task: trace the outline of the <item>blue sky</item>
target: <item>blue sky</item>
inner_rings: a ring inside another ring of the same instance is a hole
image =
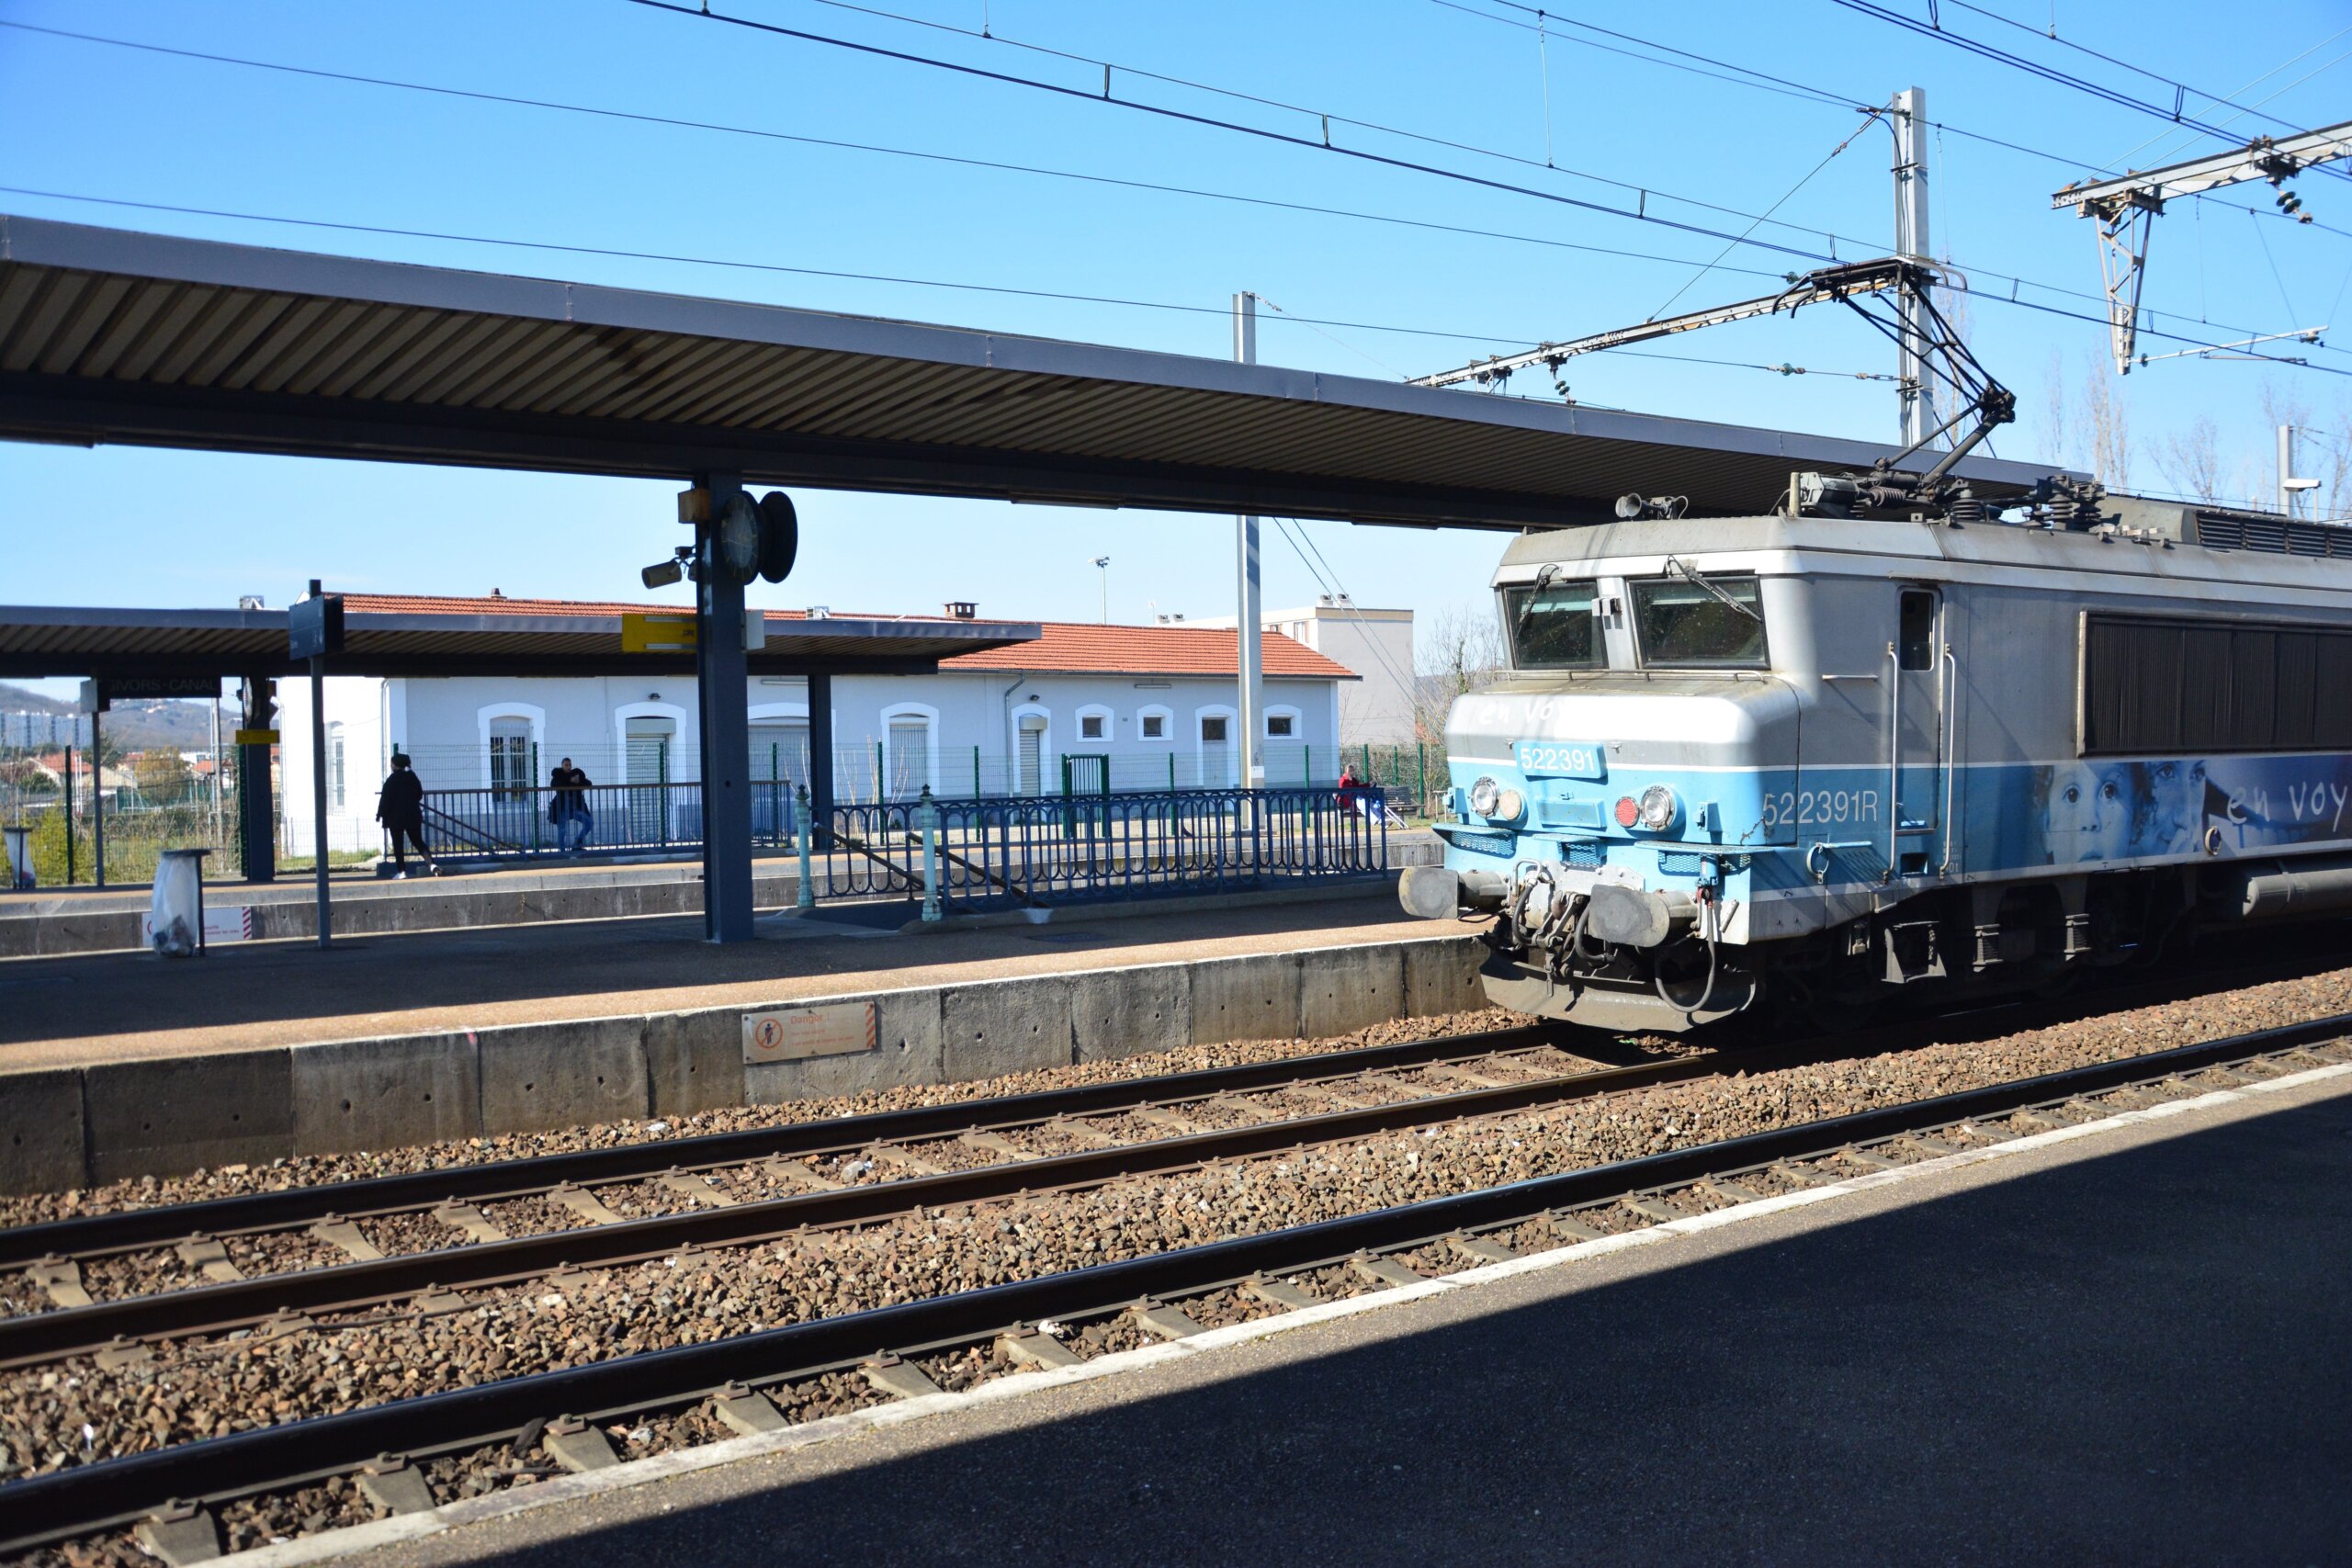
[[[1225,355],[1228,294],[1253,288],[1293,315],[1364,324],[1312,328],[1266,314],[1261,358],[1373,377],[1421,373],[1496,350],[1759,292],[1810,260],[1520,195],[612,0],[208,5],[187,0],[0,0],[0,20],[246,59],[901,150],[859,151],[304,77],[0,28],[0,210],[180,233]],[[1098,91],[1107,58],[1119,95],[1314,139],[1328,111],[1337,141],[1736,234],[1772,209],[1755,239],[1851,258],[1883,253],[1890,237],[1889,136],[1847,107],[1601,51],[1631,47],[1492,0],[1084,5],[1064,0],[880,0],[931,28],[819,0],[719,0],[722,12]],[[0,513],[11,602],[232,605],[243,592],[283,604],[311,575],[352,590],[636,598],[636,569],[673,542],[668,484],[155,452],[0,446]],[[1980,358],[2021,397],[2001,455],[2084,461],[2045,420],[2053,373],[2075,407],[2105,347],[2102,326],[2007,305],[2007,293],[2094,315],[2099,272],[2088,224],[2050,209],[2049,193],[2094,164],[2145,165],[2220,144],[1824,0],[1694,4],[1568,9],[1568,17],[1874,104],[1916,84],[1948,130],[1933,141],[1933,239],[1975,283],[1969,327]],[[766,604],[919,611],[961,597],[1002,615],[1093,618],[1105,554],[1114,618],[1230,608],[1232,527],[1227,519],[805,492],[802,564]],[[1679,338],[1661,353],[1809,367],[1805,377],[1611,354],[1571,366],[1579,400],[1865,437],[1893,434],[1893,389],[1823,372],[1887,371],[1892,350],[1846,312],[1826,309]],[[2301,125],[2352,118],[2352,17],[2338,4],[2258,5],[2218,28],[2208,6],[1992,0],[1990,9]],[[2323,325],[2351,301],[2352,238],[2212,206],[2160,219],[2145,300],[2200,336]],[[2163,489],[2162,441],[2209,416],[2250,484],[2268,485],[2264,385],[2341,426],[2352,378],[2257,364],[2175,360],[2123,381],[2138,484]],[[1479,603],[1500,537],[1313,525],[1310,533],[1357,600],[1437,612]],[[1151,302],[1163,310],[318,228],[89,203],[70,197]],[[1944,0],[1945,25],[2132,96],[2171,103],[2171,87]],[[1269,603],[1310,597],[1320,584],[1278,532],[1267,547]],[[1102,183],[1108,177],[1489,231],[1482,236]],[[2319,221],[2352,232],[2352,181],[2308,175],[2298,186]],[[1138,76],[1138,69],[1254,95],[1305,113]],[[1029,164],[1060,175],[988,170],[906,152]],[[1959,134],[1993,136],[2081,161],[2077,168]],[[2352,353],[2317,349],[2314,364],[2352,371]],[[1464,144],[1415,142],[1353,119]]]

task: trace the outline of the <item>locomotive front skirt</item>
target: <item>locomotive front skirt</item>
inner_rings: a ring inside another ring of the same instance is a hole
[[[1840,1018],[1909,984],[2040,987],[2085,964],[2118,963],[2211,924],[2352,907],[2352,530],[2115,498],[2097,516],[2057,525],[1800,517],[1641,521],[1521,536],[1494,578],[1510,666],[1506,678],[1456,702],[1446,732],[1453,808],[1444,865],[1407,873],[1406,908],[1431,918],[1495,911],[1487,989],[1503,1006],[1615,1028],[1680,1029],[1753,1006],[1765,995]]]

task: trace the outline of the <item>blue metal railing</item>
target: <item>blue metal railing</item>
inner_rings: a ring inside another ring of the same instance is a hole
[[[1017,797],[936,800],[940,893],[947,908],[967,910],[1187,892],[1231,891],[1385,871],[1389,814],[1380,789],[1319,785],[1256,790],[1195,789],[1059,797]],[[426,840],[437,855],[509,861],[587,853],[684,852],[699,848],[701,807],[698,784],[592,785],[578,799],[548,788],[431,791],[424,797]],[[923,888],[918,801],[836,806],[808,847],[811,881],[818,898],[921,897]],[[754,847],[774,852],[797,849],[803,799],[784,781],[757,781],[752,799]]]

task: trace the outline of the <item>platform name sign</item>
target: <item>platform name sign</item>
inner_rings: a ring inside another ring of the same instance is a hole
[[[626,653],[651,654],[694,652],[698,646],[698,624],[693,613],[623,613],[622,621],[622,650]]]
[[[745,1014],[742,1022],[742,1055],[746,1065],[870,1052],[877,1047],[876,1005],[870,1001],[834,1003]]]
[[[342,653],[345,644],[344,600],[340,594],[322,594],[299,601],[288,609],[288,650],[290,659],[299,661]]]
[[[132,676],[106,678],[101,683],[104,701],[193,699],[209,701],[219,699],[220,684],[219,678],[205,676]]]

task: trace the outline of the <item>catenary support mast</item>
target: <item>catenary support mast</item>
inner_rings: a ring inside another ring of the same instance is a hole
[[[1925,89],[1913,87],[1894,95],[1892,109],[1894,141],[1895,253],[1898,257],[1924,264],[1930,260]],[[1937,426],[1928,367],[1920,346],[1933,340],[1924,294],[1928,285],[1923,275],[1912,275],[1897,286],[1898,314],[1904,329],[1897,342],[1902,444],[1910,448],[1925,442]]]
[[[1263,786],[1265,772],[1259,739],[1262,701],[1262,647],[1260,520],[1252,514],[1237,518],[1238,691],[1237,722],[1239,733],[1235,751],[1239,766],[1239,784],[1245,787]],[[1242,364],[1255,364],[1256,295],[1241,291],[1233,296],[1234,358]]]

